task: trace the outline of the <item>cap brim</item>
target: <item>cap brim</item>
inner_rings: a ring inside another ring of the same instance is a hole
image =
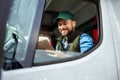
[[[53,22],[56,23],[59,19],[68,20],[69,18],[62,17],[59,17],[55,18]]]

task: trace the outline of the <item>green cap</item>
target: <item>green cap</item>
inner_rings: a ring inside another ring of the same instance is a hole
[[[73,14],[67,11],[62,11],[58,14],[57,18],[54,19],[54,23],[59,19],[69,20],[68,19],[74,20],[74,18]]]

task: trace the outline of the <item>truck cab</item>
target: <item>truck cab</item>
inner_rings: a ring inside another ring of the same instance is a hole
[[[80,80],[78,79],[87,80],[119,80],[120,78],[120,36],[119,38],[120,32],[120,13],[119,9],[120,5],[120,0],[111,1],[113,0],[30,0],[11,0],[7,1],[5,0],[1,0],[0,7],[0,35],[1,47],[0,45],[2,57],[0,61],[2,65],[1,66],[1,80],[38,80]],[[53,22],[56,17],[60,12],[66,10],[71,12],[74,16],[77,23],[76,30],[74,36],[81,32],[89,34],[93,38],[94,42],[94,46],[88,50],[81,54],[80,52],[58,51],[55,50],[56,38],[62,35],[58,32],[57,24]],[[72,56],[66,55],[68,53],[73,55]],[[45,41],[47,42],[40,42]]]

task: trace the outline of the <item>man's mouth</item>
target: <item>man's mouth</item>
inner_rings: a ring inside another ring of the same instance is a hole
[[[63,34],[67,34],[68,32],[68,30],[62,30],[61,33]]]
[[[63,30],[60,31],[62,32],[67,32],[69,30],[65,29]]]

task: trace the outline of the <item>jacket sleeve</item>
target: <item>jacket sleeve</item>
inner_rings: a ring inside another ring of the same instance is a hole
[[[83,53],[89,49],[94,45],[94,42],[91,36],[85,33],[84,33],[80,36],[80,40],[79,41],[81,42],[79,42],[81,53]]]

